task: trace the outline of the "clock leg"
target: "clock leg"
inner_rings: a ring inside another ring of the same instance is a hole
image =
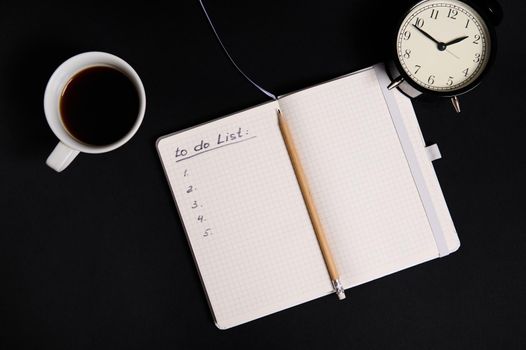
[[[459,113],[461,112],[460,104],[459,100],[457,96],[455,96],[451,98],[451,101],[456,112]]]
[[[392,81],[390,85],[389,83],[388,90],[391,90],[397,87],[404,82],[404,78],[401,76],[399,76],[399,77]]]

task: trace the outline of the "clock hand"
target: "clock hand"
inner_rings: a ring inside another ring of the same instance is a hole
[[[414,24],[412,24],[413,26],[414,27],[425,36],[430,39],[437,44],[437,49],[440,51],[444,51],[447,47],[447,45],[437,40],[429,34]]]
[[[446,49],[446,53],[447,52],[453,56],[458,59],[460,59],[460,57],[455,54],[448,49]]]
[[[425,36],[430,39],[437,44],[441,43],[438,41],[426,32],[414,24],[413,23],[413,27],[419,31]]]
[[[446,43],[445,42],[446,47],[460,42],[470,37],[468,36],[463,36],[465,37],[461,37],[450,41]]]

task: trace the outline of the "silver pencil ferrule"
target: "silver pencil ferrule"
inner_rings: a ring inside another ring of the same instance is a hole
[[[337,280],[332,280],[332,284],[335,292],[338,297],[339,300],[342,300],[346,298],[345,291],[339,279],[335,279]]]

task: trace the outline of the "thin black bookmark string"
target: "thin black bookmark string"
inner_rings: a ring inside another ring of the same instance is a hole
[[[239,67],[230,54],[226,47],[223,43],[206,9],[202,0],[198,0],[208,21],[218,41],[224,52],[230,61],[234,66],[243,76],[246,79],[254,86],[263,93],[267,96],[275,100],[277,99],[275,95],[271,93],[259,85],[254,81]]]

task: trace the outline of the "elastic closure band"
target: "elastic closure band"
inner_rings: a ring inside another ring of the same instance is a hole
[[[390,81],[382,65],[376,65],[374,68],[385,100],[388,108],[411,172],[419,194],[431,228],[438,251],[440,257],[448,255],[449,251],[443,231],[435,208],[416,155],[407,130],[393,92],[387,89]]]

